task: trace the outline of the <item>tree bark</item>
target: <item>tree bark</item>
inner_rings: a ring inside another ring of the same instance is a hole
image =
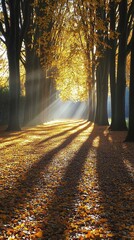
[[[110,57],[109,55],[110,61],[110,70],[109,68],[110,74],[110,85],[111,101],[111,123],[109,128],[111,131],[115,123],[115,98],[116,86],[115,79],[116,65],[115,61],[116,55],[116,39],[110,39],[109,43],[111,48],[109,51],[110,53]],[[110,3],[110,30],[114,32],[115,31],[115,27],[116,17],[115,18],[116,13],[116,9],[115,2],[111,0]]]
[[[108,64],[109,66],[108,59],[108,51],[107,49],[104,55],[104,58],[101,59],[100,62],[97,72],[97,103],[96,114],[95,123],[99,125],[109,125],[108,120],[107,106],[108,88]]]
[[[132,39],[131,52],[131,56],[130,73],[130,79],[129,96],[129,120],[128,133],[126,139],[127,142],[134,142],[134,29],[133,32]]]
[[[125,97],[126,79],[126,57],[127,39],[127,31],[126,33],[127,26],[126,22],[127,16],[127,0],[122,0],[119,4],[119,17],[120,15],[119,24],[119,34],[120,32],[119,39],[119,43],[118,58],[117,77],[116,94],[116,98],[115,117],[115,121],[112,127],[112,131],[113,130],[123,131],[127,129],[126,125],[125,116]]]
[[[19,131],[20,129],[19,116],[19,112],[20,92],[20,77],[19,68],[20,48],[19,29],[19,17],[18,19],[19,11],[19,4],[17,3],[10,2],[10,24],[11,24],[10,28],[10,32],[9,36],[7,40],[7,50],[9,69],[9,94],[10,92],[9,99],[10,97],[9,106],[9,115],[8,126],[7,130],[10,131]]]
[[[32,0],[27,1],[21,0],[7,0],[9,1],[2,0],[1,5],[3,13],[3,18],[1,22],[0,20],[0,33],[1,31],[3,37],[1,38],[5,44],[7,49],[7,53],[9,69],[9,110],[8,125],[7,130],[10,131],[16,131],[20,130],[19,108],[20,102],[20,71],[19,67],[20,53],[23,39],[27,29],[29,23],[30,15],[31,4]]]
[[[25,69],[26,73],[25,90],[25,99],[24,116],[24,120],[23,124],[26,125],[31,122],[32,118],[33,118],[32,113],[32,94],[33,84],[32,77],[33,61],[33,50],[32,50],[28,47],[28,43],[29,41],[27,42],[26,40],[25,46],[26,58]]]
[[[100,96],[101,90],[101,80],[100,76],[101,68],[101,64],[99,64],[98,68],[97,66],[96,75],[96,108],[95,119],[95,123],[98,124],[99,124],[100,109],[100,105],[101,95]]]

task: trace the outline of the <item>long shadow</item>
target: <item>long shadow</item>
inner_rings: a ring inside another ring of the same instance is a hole
[[[27,171],[24,177],[23,175],[23,180],[18,181],[14,187],[9,191],[8,192],[5,197],[1,198],[0,197],[1,203],[0,209],[4,211],[7,216],[6,223],[10,222],[12,218],[16,215],[16,210],[18,210],[22,204],[33,198],[34,191],[34,187],[38,182],[40,178],[40,174],[44,169],[44,173],[47,172],[48,167],[52,160],[53,156],[59,152],[67,146],[82,132],[88,128],[90,124],[89,123],[85,123],[82,128],[69,136],[68,137],[63,143],[46,154],[37,162],[33,164],[28,172]]]
[[[78,150],[68,166],[64,175],[62,179],[61,178],[61,183],[59,187],[55,191],[53,200],[49,206],[48,208],[47,217],[47,223],[42,226],[42,228],[44,231],[44,238],[42,239],[53,239],[58,240],[58,239],[62,240],[66,239],[66,230],[65,232],[68,223],[68,219],[73,217],[74,211],[75,201],[78,197],[79,192],[78,187],[83,172],[83,168],[89,151],[90,151],[91,139],[90,141],[91,135],[87,138],[87,139]],[[91,122],[88,126],[88,129],[91,125]]]
[[[39,132],[43,131],[42,134],[37,134],[40,135],[44,135],[44,128],[46,127],[42,126],[42,127],[39,131],[39,128],[37,131],[38,126],[35,130],[29,129],[31,130],[25,129],[21,130],[21,132],[14,132],[16,133],[12,132],[14,133],[10,132],[3,132],[3,133],[0,137],[0,143],[5,143],[13,141],[18,139],[24,135],[24,136],[27,135],[33,135],[33,131],[35,134],[35,132]],[[46,134],[47,136],[47,131]],[[12,144],[13,146],[13,143]]]
[[[0,136],[0,142],[4,141],[2,140],[13,136],[20,136],[24,134],[25,132],[29,133],[42,131],[42,129],[46,129],[47,131],[51,131],[58,128],[56,127],[60,125],[59,124],[64,127],[64,126],[66,127],[70,125],[72,125],[72,121],[67,121],[67,123],[58,121],[59,122],[51,122],[50,124],[44,123],[44,125],[30,126],[24,126],[20,132],[6,132],[5,129],[7,128],[6,126],[4,130],[2,126],[0,126],[0,134],[3,134],[1,135]],[[82,120],[75,121],[77,120],[74,121],[75,124],[79,124],[80,122],[81,121],[83,122],[87,120],[84,119]],[[52,125],[51,128],[50,130],[50,125]],[[44,133],[45,132],[41,133],[44,134]]]
[[[77,121],[76,120],[72,121],[74,120],[68,121],[69,120],[65,121],[67,120],[63,121],[51,122],[45,123],[43,124],[43,128],[47,130],[47,131],[56,130],[58,129],[56,128],[60,125],[61,128],[67,128],[74,124],[80,124],[81,121],[82,123],[88,121],[84,119],[82,119]],[[29,129],[30,128],[30,131],[38,131],[42,130],[42,125],[37,125],[39,126],[31,127],[27,128]],[[51,125],[51,130],[50,128]]]
[[[80,148],[66,170],[65,174],[61,180],[60,186],[56,189],[53,200],[50,204],[48,208],[47,218],[47,222],[41,227],[44,231],[44,239],[59,240],[66,240],[66,230],[68,223],[69,219],[72,219],[75,212],[75,201],[79,195],[78,186],[82,175],[83,169],[88,152],[90,148],[96,152],[97,163],[96,168],[98,176],[99,191],[100,195],[98,200],[101,205],[101,210],[99,213],[100,222],[96,224],[97,229],[99,226],[103,231],[105,237],[101,239],[111,239],[121,240],[122,239],[133,239],[129,232],[134,230],[132,228],[134,223],[133,220],[134,215],[132,189],[134,189],[133,181],[126,169],[124,165],[120,150],[116,145],[116,143],[112,144],[109,140],[107,135],[104,133],[105,127],[99,127],[95,126],[94,129],[87,139]],[[100,140],[98,147],[92,147],[93,140],[98,136]],[[107,236],[108,232],[110,232],[110,237]]]
[[[82,123],[72,128],[70,128],[66,130],[54,135],[47,138],[43,140],[36,144],[39,145],[53,139],[54,138],[60,137],[61,136],[65,134],[70,131],[74,130],[83,125],[84,124],[82,121]]]
[[[11,139],[9,138],[14,137],[14,139],[18,138],[25,133],[23,132],[25,131],[20,131],[22,132],[18,132],[14,134],[15,133],[9,133],[11,132],[7,133],[9,132],[3,132],[2,136],[0,136],[0,143],[11,141]],[[7,140],[8,139],[10,140]]]
[[[53,139],[54,138],[59,137],[63,135],[69,131],[70,131],[74,130],[83,125],[86,121],[85,122],[83,121],[82,123],[78,124],[74,127],[71,128],[71,127],[68,128],[67,126],[67,130],[63,131],[62,132],[52,136],[46,138],[38,143],[36,144],[38,145],[42,143],[44,143],[48,141]],[[14,140],[20,139],[20,138],[24,133],[24,137],[27,134],[29,134],[29,136],[32,135],[33,137],[33,132],[31,135],[31,130],[25,130],[27,131],[20,134],[16,134],[20,136],[17,136],[12,139],[7,140],[3,141],[0,141],[1,142],[3,143],[12,142],[5,145],[7,146],[3,146],[0,150],[4,149],[8,147],[10,147],[14,145]],[[49,130],[50,131],[52,132],[53,130],[51,126],[51,131],[49,126],[48,128],[47,126],[46,133],[38,134],[37,133],[37,137],[39,135],[48,135]],[[45,128],[46,127],[42,127],[40,130],[40,132],[42,128],[43,133]],[[33,131],[34,133],[37,131]],[[27,145],[29,144],[28,142]],[[68,124],[67,125],[68,127]]]
[[[104,135],[103,131],[100,131],[100,142],[99,146],[97,150],[97,167],[98,179],[101,197],[101,204],[104,208],[104,212],[102,218],[106,218],[108,222],[107,222],[112,233],[114,239],[133,239],[130,233],[134,230],[132,230],[132,226],[134,223],[134,197],[133,193],[134,189],[134,182],[127,170],[124,164],[122,156],[122,150],[121,145],[118,141],[111,143],[109,140],[107,135]],[[96,129],[93,130],[96,131]],[[112,139],[112,134],[111,137]]]
[[[122,157],[127,160],[129,161],[133,168],[134,168],[134,143],[132,142],[125,142],[123,143],[124,147],[122,147]]]

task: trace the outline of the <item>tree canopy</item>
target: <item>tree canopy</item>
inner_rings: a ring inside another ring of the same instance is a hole
[[[90,101],[89,116],[89,120],[101,125],[108,125],[107,102],[109,93],[111,97],[111,110],[112,120],[110,130],[126,130],[125,101],[125,95],[126,83],[129,87],[129,75],[132,74],[130,62],[130,54],[132,51],[133,40],[132,42],[134,18],[134,3],[130,0],[87,0],[60,0],[56,1],[50,0],[33,0],[29,1],[23,0],[10,1],[2,0],[0,10],[0,34],[1,43],[6,45],[9,69],[9,91],[10,95],[9,122],[9,129],[19,129],[19,101],[21,81],[20,76],[20,60],[24,66],[25,72],[25,86],[23,83],[25,95],[25,110],[24,117],[26,122],[30,121],[40,115],[37,121],[44,121],[43,109],[48,109],[52,93],[56,96],[58,91],[61,100],[84,101]],[[126,65],[128,70],[126,79]]]

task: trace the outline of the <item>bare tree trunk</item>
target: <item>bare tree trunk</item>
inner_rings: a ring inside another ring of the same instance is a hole
[[[126,30],[127,28],[126,24],[127,12],[127,0],[122,0],[119,4],[119,13],[120,17],[119,22],[119,31],[120,33],[119,38],[119,42],[118,61],[117,76],[116,95],[116,101],[115,118],[115,122],[113,126],[112,125],[112,130],[118,130],[120,131],[125,130],[127,129],[126,125],[125,116],[125,97],[126,79],[126,57],[127,39],[127,34]]]
[[[19,113],[20,95],[20,83],[19,66],[19,57],[15,55],[17,55],[18,55],[18,53],[16,54],[16,52],[13,48],[13,45],[12,45],[8,52],[9,71],[9,100],[10,98],[9,105],[9,113],[8,126],[7,130],[10,131],[18,131],[20,130],[19,117]]]
[[[134,29],[133,32],[132,38],[131,53],[131,57],[130,74],[130,79],[129,96],[129,122],[128,133],[126,139],[126,141],[131,142],[131,141],[134,142]]]
[[[97,71],[97,105],[96,114],[95,123],[97,123],[99,125],[106,125],[110,124],[108,122],[107,103],[108,91],[108,49],[105,53],[104,58],[103,57],[100,61],[100,65]]]
[[[110,39],[110,45],[111,49],[109,50],[110,52],[110,83],[111,100],[111,124],[109,128],[110,129],[112,130],[113,125],[114,127],[115,121],[115,97],[116,87],[115,78],[116,66],[115,62],[116,52],[116,39]],[[115,27],[116,17],[115,18],[116,13],[116,9],[115,2],[111,0],[110,3],[110,27],[111,31],[115,31]]]
[[[8,126],[7,130],[10,131],[18,131],[20,130],[19,117],[19,112],[20,92],[20,82],[19,63],[20,54],[20,50],[19,27],[19,4],[17,3],[10,2],[10,25],[11,23],[10,30],[10,35],[8,39],[7,40],[7,50],[9,69],[9,115]]]

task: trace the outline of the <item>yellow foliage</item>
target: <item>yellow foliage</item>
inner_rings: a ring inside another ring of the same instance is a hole
[[[88,95],[88,83],[90,82],[89,75],[89,68],[88,64],[87,57],[83,49],[81,49],[81,43],[80,41],[78,29],[76,31],[72,29],[72,22],[67,21],[66,25],[63,30],[62,33],[60,40],[55,49],[55,61],[54,59],[53,64],[57,69],[56,82],[56,87],[60,94],[61,99],[65,101],[70,99],[74,101],[84,101],[87,99]],[[83,43],[85,43],[84,40]]]

